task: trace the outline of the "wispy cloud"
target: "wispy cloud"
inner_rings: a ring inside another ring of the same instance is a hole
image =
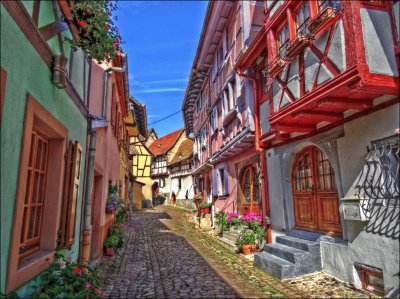
[[[155,118],[163,116],[163,115],[156,114],[154,115],[149,115],[146,117],[151,118]]]
[[[140,94],[147,93],[155,93],[172,92],[181,92],[185,91],[185,89],[179,88],[154,88],[156,89],[151,89],[139,90],[134,93],[142,93]]]

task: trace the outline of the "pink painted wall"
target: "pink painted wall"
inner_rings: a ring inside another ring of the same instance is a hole
[[[109,182],[114,185],[118,183],[120,162],[119,161],[119,152],[115,135],[111,124],[105,128],[101,128],[97,129],[96,140],[95,166],[94,195],[93,201],[94,205],[92,210],[93,212],[93,221],[92,250],[93,258],[101,254],[102,246],[106,232],[105,226],[109,224],[112,216],[105,213],[105,208],[108,192]],[[91,75],[91,86],[89,102],[89,110],[91,115],[101,116],[102,112],[102,108],[104,72],[102,67],[92,62]],[[112,89],[115,79],[113,75],[109,75],[108,83],[107,110],[107,120],[110,122],[111,117]]]
[[[215,204],[216,212],[220,211],[229,212],[227,213],[233,212],[237,212],[237,188],[238,180],[237,175],[236,164],[254,157],[260,154],[255,150],[255,149],[251,149],[233,158],[214,166],[216,170],[217,169],[224,168],[226,164],[228,167],[229,178],[228,182],[229,196],[225,199],[216,199]]]

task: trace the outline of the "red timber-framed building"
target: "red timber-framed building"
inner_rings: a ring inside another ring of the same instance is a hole
[[[194,141],[194,168],[193,173],[195,188],[195,193],[202,192],[206,201],[213,203],[212,216],[216,212],[240,212],[244,214],[252,212],[262,215],[262,188],[258,178],[262,176],[259,164],[259,153],[254,147],[254,104],[251,84],[240,79],[234,68],[239,58],[260,30],[264,16],[263,1],[209,1],[202,32],[182,108],[184,117],[186,134],[193,133]]]
[[[284,244],[294,244],[293,237],[315,241],[320,251],[324,271],[351,282],[360,288],[367,285],[354,265],[362,264],[377,275],[373,276],[378,283],[373,287],[377,293],[389,295],[398,287],[398,261],[398,233],[388,232],[381,227],[391,226],[390,220],[376,214],[365,219],[359,215],[362,205],[354,187],[365,162],[368,147],[385,144],[398,149],[398,140],[394,132],[399,126],[399,1],[264,1],[266,16],[263,27],[249,48],[240,59],[236,68],[240,75],[253,83],[256,106],[256,145],[265,150],[264,158],[268,176],[265,182],[269,189],[266,197],[267,215],[271,215],[271,231],[274,244],[261,255],[256,255],[256,265],[277,276],[283,278],[311,270],[304,268],[297,272],[299,265],[292,263],[286,266],[295,270],[273,272],[273,245],[281,252],[289,250]],[[397,203],[384,211],[398,213],[398,198]],[[353,219],[348,215],[350,206],[355,210]],[[382,251],[385,261],[375,255],[376,251]],[[398,162],[398,155],[391,153],[391,158]],[[380,230],[369,229],[380,225]]]

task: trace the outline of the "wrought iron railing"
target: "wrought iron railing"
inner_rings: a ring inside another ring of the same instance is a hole
[[[376,204],[382,205],[396,206],[400,204],[400,180],[399,175],[400,171],[399,167],[400,155],[400,135],[395,135],[390,137],[372,142],[371,143],[371,147],[367,147],[368,153],[365,159],[366,162],[362,172],[356,185],[357,195],[365,202],[361,206],[366,216],[371,215],[372,210]]]

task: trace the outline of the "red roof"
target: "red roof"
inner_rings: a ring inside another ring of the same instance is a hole
[[[184,129],[180,129],[178,130],[173,132],[167,135],[155,140],[149,147],[149,150],[154,154],[152,155],[156,156],[162,155],[168,152],[175,144],[179,138],[180,136],[184,131]]]

